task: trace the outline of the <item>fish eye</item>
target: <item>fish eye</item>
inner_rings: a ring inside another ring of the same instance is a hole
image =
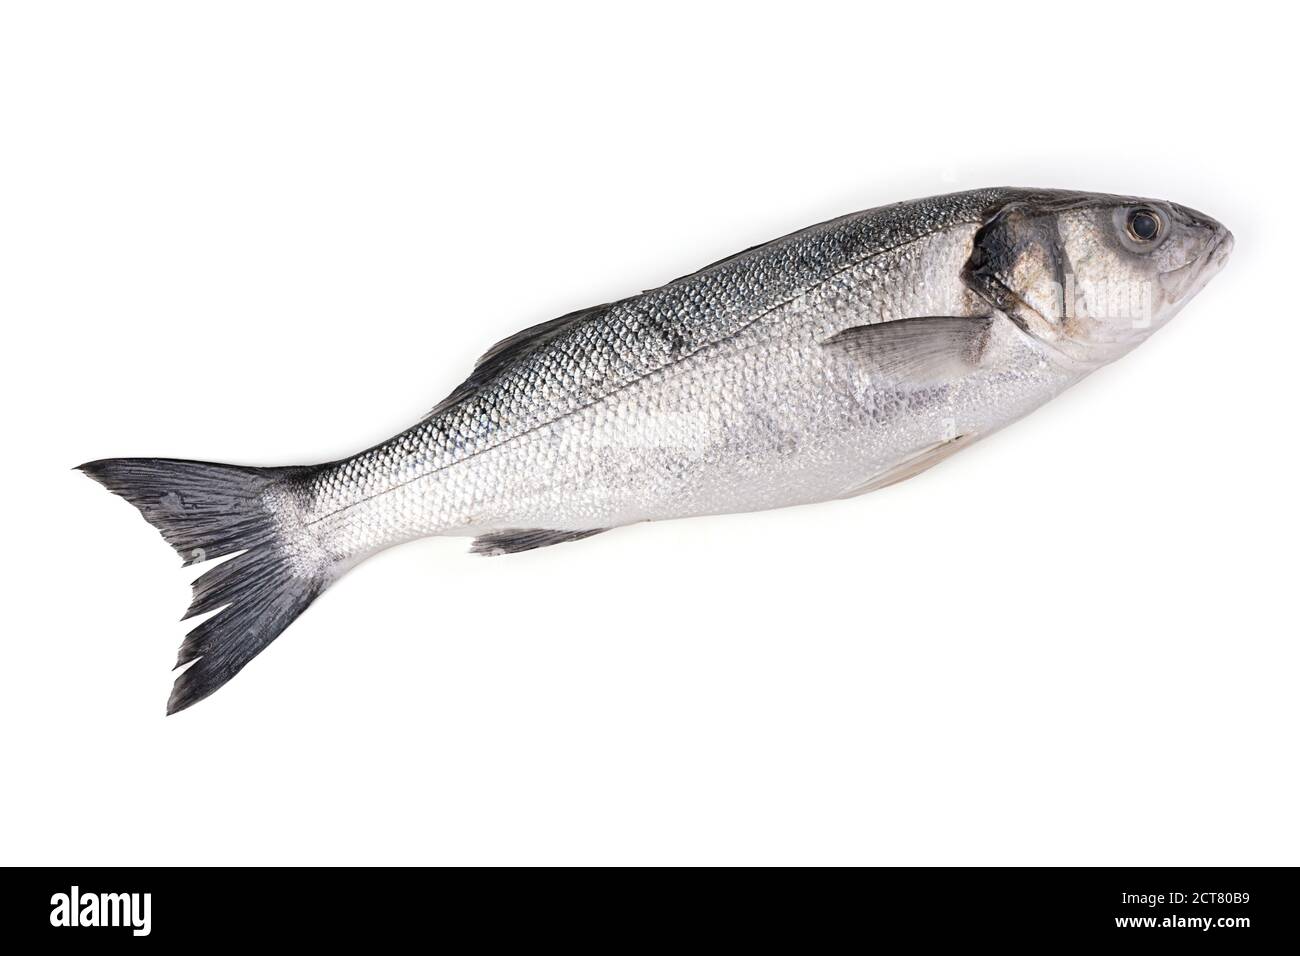
[[[1148,243],[1156,239],[1162,230],[1161,219],[1157,212],[1148,208],[1138,208],[1129,212],[1127,219],[1127,230],[1130,237],[1137,242]]]

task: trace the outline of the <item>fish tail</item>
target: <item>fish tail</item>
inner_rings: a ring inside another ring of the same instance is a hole
[[[234,557],[205,572],[193,582],[193,600],[184,618],[223,608],[187,634],[180,647],[176,668],[194,662],[176,678],[167,706],[168,715],[184,709],[218,690],[269,644],[338,576],[338,566],[302,526],[295,503],[295,491],[311,468],[255,468],[171,459],[125,458],[96,461],[77,466],[83,472],[134,505],[189,565],[238,552]]]

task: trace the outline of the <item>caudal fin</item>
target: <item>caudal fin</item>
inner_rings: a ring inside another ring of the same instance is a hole
[[[290,501],[294,483],[310,468],[254,468],[171,459],[107,459],[80,465],[79,469],[135,506],[189,565],[236,552],[243,552],[201,575],[193,584],[193,601],[184,618],[223,608],[187,634],[181,646],[176,667],[194,662],[176,678],[167,708],[168,715],[184,709],[218,690],[284,630],[332,581],[332,566],[300,527]]]

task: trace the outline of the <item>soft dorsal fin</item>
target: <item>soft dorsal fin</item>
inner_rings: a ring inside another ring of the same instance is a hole
[[[511,363],[556,337],[568,328],[584,320],[600,314],[610,307],[610,303],[583,309],[532,326],[515,333],[497,342],[478,358],[470,375],[426,415],[425,419],[432,418],[474,394],[482,385]]]

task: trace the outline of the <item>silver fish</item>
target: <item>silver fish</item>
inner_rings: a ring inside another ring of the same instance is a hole
[[[908,478],[1027,414],[1092,371],[1122,356],[1170,319],[1222,267],[1232,248],[1232,235],[1212,218],[1173,203],[1075,192],[999,188],[922,199],[844,216],[737,254],[649,292],[567,315],[519,332],[487,351],[467,379],[417,424],[386,442],[341,461],[305,467],[254,468],[166,459],[108,459],[81,465],[83,471],[135,505],[189,564],[236,553],[197,579],[188,616],[219,610],[183,639],[168,714],[183,709],[217,690],[285,629],[323,590],[366,556],[403,541],[430,535],[471,536],[475,554],[503,554],[572,541],[635,522],[775,508],[859,495]]]

